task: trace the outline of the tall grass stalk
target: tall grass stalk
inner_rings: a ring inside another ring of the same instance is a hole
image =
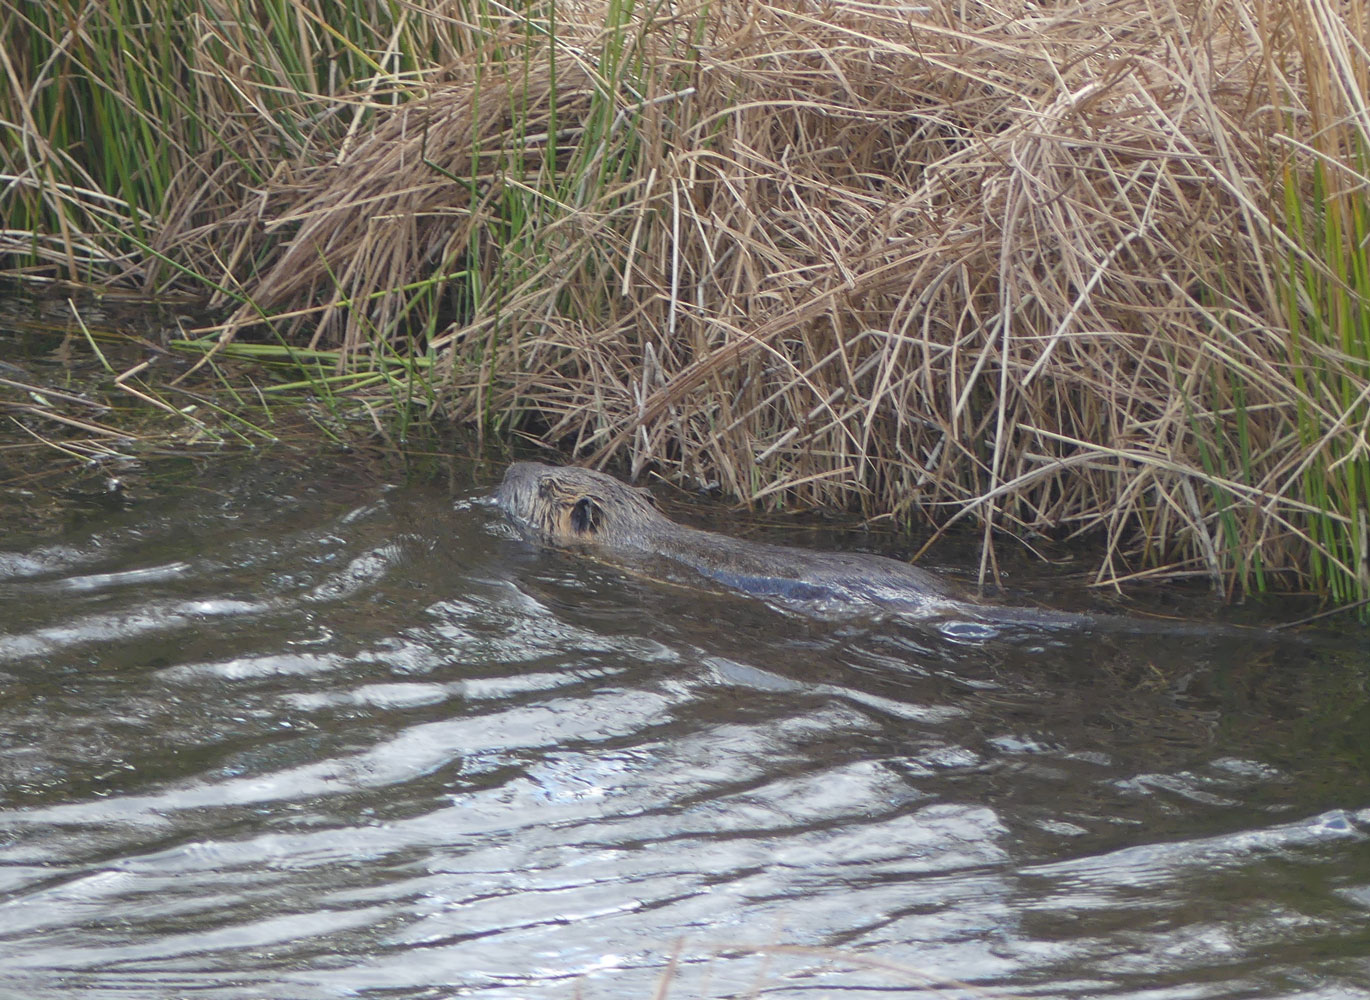
[[[1280,160],[1279,189],[1282,195],[1275,208],[1284,266],[1276,278],[1288,328],[1288,365],[1294,387],[1299,462],[1297,487],[1313,509],[1302,520],[1309,543],[1309,569],[1313,582],[1340,604],[1370,599],[1370,524],[1370,454],[1366,433],[1370,423],[1370,160],[1370,65],[1365,46],[1368,13],[1359,2],[1346,7],[1321,0],[1309,0],[1293,13],[1299,41],[1298,77],[1272,72],[1271,90],[1286,112],[1287,155]]]

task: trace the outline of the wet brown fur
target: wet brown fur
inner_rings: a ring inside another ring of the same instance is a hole
[[[556,467],[527,462],[511,465],[497,493],[497,502],[520,530],[533,541],[552,546],[589,545],[636,548],[676,527],[658,511],[649,493],[592,470],[575,467]]]
[[[953,606],[956,597],[949,586],[931,573],[891,559],[860,553],[824,553],[739,539],[678,524],[663,516],[647,493],[594,470],[522,462],[510,466],[496,494],[496,502],[525,537],[537,543],[555,547],[585,547],[606,555],[661,558],[730,588],[760,596],[810,603],[883,606],[924,613]]]

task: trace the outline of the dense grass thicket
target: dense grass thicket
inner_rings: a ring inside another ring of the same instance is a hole
[[[917,6],[863,0],[546,1],[515,9],[487,0],[0,0],[0,265],[38,278],[205,291],[229,319],[193,349],[289,344],[379,376],[346,383],[371,400],[535,435],[590,463],[615,459],[756,500],[859,507],[869,514],[979,524],[986,533],[1093,533],[1105,541],[1100,580],[1155,573],[1204,574],[1231,591],[1314,585],[1342,603],[1369,596],[1370,240],[1370,15],[1359,0],[938,0]]]

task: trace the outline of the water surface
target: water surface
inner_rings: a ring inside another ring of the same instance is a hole
[[[1341,997],[1370,995],[1370,801],[1364,661],[1355,644],[1024,631],[971,640],[900,620],[814,620],[740,597],[687,592],[518,542],[482,504],[500,469],[459,466],[452,479],[414,483],[335,456],[307,465],[268,461],[183,462],[131,499],[65,501],[61,513],[5,532],[0,560],[0,995],[19,997],[413,997],[647,997],[665,974],[677,996],[841,996],[913,989],[923,977],[972,982],[995,993],[1058,997]]]

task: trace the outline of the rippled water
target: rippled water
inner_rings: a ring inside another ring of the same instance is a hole
[[[459,470],[454,481],[413,485],[334,459],[302,469],[263,462],[187,466],[134,498],[76,503],[0,538],[0,996],[29,998],[648,997],[665,978],[674,996],[838,997],[909,991],[926,978],[972,982],[996,995],[1157,998],[1370,996],[1370,789],[1365,645],[1354,632],[1332,643],[1060,632],[959,640],[907,621],[816,621],[746,599],[678,590],[521,543],[480,503],[500,470]]]

